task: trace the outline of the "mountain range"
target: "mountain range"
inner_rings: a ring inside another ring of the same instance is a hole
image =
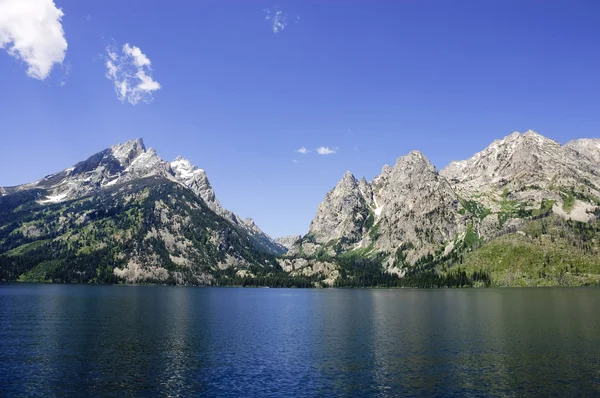
[[[439,171],[417,150],[399,158],[393,166],[384,165],[380,174],[370,181],[347,172],[320,204],[307,234],[271,239],[250,219],[244,219],[221,206],[205,172],[181,157],[167,163],[139,139],[110,147],[65,170],[24,185],[0,188],[0,280],[113,283],[117,282],[228,285],[313,286],[449,286],[580,285],[600,283],[600,223],[600,139],[580,139],[562,145],[531,130],[524,133],[515,132],[497,141],[467,160],[456,161]]]

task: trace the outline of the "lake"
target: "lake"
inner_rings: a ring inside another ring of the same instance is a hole
[[[446,289],[435,290],[397,289],[393,290],[196,288],[153,286],[21,285],[0,285],[0,396],[97,396],[101,395],[126,396],[278,396],[519,395],[600,395],[600,288]]]

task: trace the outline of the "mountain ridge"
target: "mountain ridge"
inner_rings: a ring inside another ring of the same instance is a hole
[[[600,252],[600,139],[577,139],[562,145],[531,130],[524,133],[515,132],[492,143],[466,160],[454,161],[439,171],[421,151],[410,151],[369,181],[348,171],[325,196],[309,226],[308,234],[273,239],[260,230],[251,218],[242,218],[221,206],[205,172],[180,155],[170,163],[163,160],[140,139],[112,146],[65,170],[47,176],[38,181],[13,187],[0,187],[0,280],[73,280],[78,274],[81,281],[159,282],[181,284],[228,284],[288,286],[457,286],[529,284],[600,284],[600,263],[593,260]],[[512,253],[521,251],[548,253],[546,263],[538,265],[535,256],[513,264],[534,268],[520,274],[513,267]],[[501,253],[505,257],[500,268],[489,263],[491,253]],[[547,242],[560,242],[558,250]],[[96,270],[85,266],[96,261]]]
[[[36,188],[45,189],[48,193],[47,197],[39,201],[40,204],[55,203],[78,198],[101,190],[113,185],[153,175],[160,176],[187,187],[204,200],[211,209],[244,230],[254,238],[259,246],[268,251],[277,254],[285,252],[285,248],[279,245],[253,222],[247,222],[236,214],[223,208],[218,201],[205,171],[192,165],[190,161],[179,155],[173,162],[168,162],[161,159],[153,148],[147,149],[142,138],[138,138],[114,145],[91,156],[86,160],[78,163],[62,171],[48,175],[38,181],[13,187],[4,187],[0,189],[3,194]]]
[[[283,268],[309,274],[322,272],[322,262],[336,263],[342,255],[354,254],[374,258],[379,257],[385,271],[403,277],[418,263],[459,255],[470,247],[518,229],[535,217],[554,215],[564,220],[588,223],[597,221],[600,202],[600,171],[595,160],[600,158],[600,140],[590,139],[574,140],[562,145],[529,129],[524,133],[515,132],[491,143],[488,147],[465,160],[452,162],[439,172],[420,151],[412,151],[398,158],[394,166],[384,165],[380,174],[370,182],[363,177],[359,182],[349,170],[321,202],[306,235],[292,246],[280,262]]]

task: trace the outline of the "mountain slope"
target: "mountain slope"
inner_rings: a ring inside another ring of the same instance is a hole
[[[318,268],[318,273],[329,272],[324,278],[331,281],[331,274],[340,271],[339,262],[334,259],[357,257],[379,263],[381,270],[392,274],[403,275],[403,267],[413,263],[423,256],[435,253],[444,242],[451,241],[467,229],[468,217],[459,213],[460,202],[452,187],[437,171],[424,155],[416,150],[400,158],[393,167],[384,166],[381,173],[370,183],[363,178],[359,182],[351,173],[347,172],[334,189],[326,195],[310,225],[309,233],[294,245],[280,262],[283,268],[291,270]]]
[[[600,172],[597,161],[600,157],[600,141],[592,139],[577,140],[562,145],[530,130],[523,134],[516,132],[493,143],[470,159],[452,163],[440,172],[419,152],[414,151],[400,158],[393,167],[384,166],[381,173],[370,182],[362,178],[359,182],[349,171],[321,203],[306,235],[293,246],[279,263],[288,272],[319,277],[328,284],[363,286],[366,282],[396,285],[452,285],[466,283],[475,275],[475,280],[485,277],[488,283],[492,283],[486,268],[469,267],[470,275],[447,272],[460,263],[466,254],[485,251],[499,237],[519,231],[538,220],[555,215],[558,219],[595,224],[600,213]],[[564,250],[555,258],[567,258],[570,252]],[[389,275],[398,275],[394,280]]]
[[[248,236],[208,208],[204,202],[189,190],[160,176],[152,176],[114,185],[95,194],[59,203],[40,204],[39,199],[44,197],[45,192],[35,189],[1,197],[0,206],[3,210],[0,222],[0,280],[21,280],[67,282],[115,282],[120,279],[130,282],[146,282],[192,284],[215,284],[219,270],[231,267],[244,270],[259,266],[270,270],[275,264],[273,256],[255,248]]]
[[[100,152],[64,171],[47,176],[40,181],[15,187],[6,187],[1,190],[6,194],[32,189],[44,189],[48,195],[38,201],[42,204],[57,203],[78,198],[87,195],[94,194],[114,185],[150,176],[159,176],[190,189],[203,200],[216,213],[232,222],[237,227],[251,236],[254,243],[262,249],[275,254],[282,254],[286,249],[277,244],[257,226],[253,221],[248,219],[244,220],[234,213],[223,208],[218,201],[205,171],[194,166],[187,160],[181,157],[170,163],[161,159],[152,148],[147,151],[141,138],[122,144],[118,144]]]
[[[600,147],[595,140],[578,140],[562,146],[558,143],[529,130],[523,134],[516,132],[500,140],[495,141],[487,148],[467,160],[452,163],[441,171],[441,175],[448,179],[461,197],[478,204],[499,215],[500,220],[512,217],[517,210],[508,208],[507,201],[525,211],[539,209],[543,202],[554,203],[553,212],[580,221],[586,222],[592,219],[589,214],[600,200],[600,173],[596,159],[600,158]]]
[[[533,132],[511,134],[464,161],[453,162],[440,172],[417,150],[397,159],[393,166],[386,165],[371,182],[347,172],[321,202],[305,236],[286,237],[273,241],[249,219],[243,219],[220,205],[205,172],[181,157],[167,163],[137,140],[111,147],[66,170],[22,186],[0,188],[0,280],[79,282],[147,282],[189,284],[232,284],[250,286],[483,286],[584,285],[600,283],[600,167],[600,140],[583,138],[563,145]]]
[[[220,206],[204,171],[197,168],[181,157],[170,163],[164,161],[151,149],[147,151],[142,141],[138,139],[106,149],[64,171],[50,175],[36,182],[2,189],[0,199],[0,280],[39,280],[97,282],[152,282],[186,284],[211,284],[227,282],[222,277],[241,277],[281,272],[273,255],[284,252],[284,248],[274,242],[249,219],[244,220]]]

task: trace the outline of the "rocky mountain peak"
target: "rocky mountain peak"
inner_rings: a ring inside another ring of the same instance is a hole
[[[332,190],[327,193],[323,201],[318,207],[316,216],[311,223],[308,233],[313,235],[318,243],[326,243],[334,239],[345,238],[351,240],[355,240],[359,239],[361,234],[362,224],[368,215],[368,208],[364,197],[360,190],[358,182],[351,172],[346,172],[343,177]]]
[[[218,203],[213,189],[204,170],[200,169],[193,165],[192,165],[190,161],[180,156],[178,156],[170,165],[176,178],[181,181],[186,186],[199,196],[215,211],[219,210],[220,206]]]
[[[146,152],[146,148],[141,137],[137,139],[131,140],[121,144],[121,143],[115,145],[109,148],[113,157],[117,159],[121,165],[125,168],[137,157],[143,153]]]
[[[419,151],[413,150],[408,154],[397,159],[396,163],[392,170],[392,173],[398,174],[399,172],[403,174],[408,174],[416,172],[421,172],[438,173],[434,165]]]
[[[581,140],[572,141],[563,146],[559,143],[532,130],[523,133],[515,132],[504,138],[496,141],[469,159],[452,163],[440,172],[447,179],[462,198],[471,200],[493,212],[506,212],[506,195],[510,192],[510,200],[530,209],[538,208],[545,202],[558,203],[552,210],[559,213],[563,202],[568,196],[564,192],[575,189],[581,192],[580,198],[597,197],[600,184],[597,165],[600,160],[600,142]],[[585,221],[589,219],[591,200],[584,200],[584,202],[573,202],[573,211],[579,221]]]
[[[524,172],[531,173],[536,173],[545,168],[554,168],[562,157],[562,149],[558,142],[543,136],[532,130],[528,130],[524,133],[514,132],[500,140],[496,140],[486,148],[469,159],[461,161],[454,161],[440,172],[445,177],[454,182],[462,182],[484,178],[499,181],[510,175]]]
[[[37,182],[10,188],[10,193],[37,188],[45,190],[46,196],[37,202],[41,204],[48,204],[71,200],[90,194],[100,194],[103,190],[116,185],[152,176],[160,177],[188,188],[198,196],[218,215],[226,219],[238,228],[244,230],[258,246],[272,253],[280,253],[286,250],[277,244],[253,222],[242,221],[236,214],[222,207],[218,201],[205,171],[195,166],[188,160],[179,155],[171,164],[165,161],[159,157],[155,150],[151,148],[147,150],[141,138],[114,145],[91,156],[87,159],[65,170],[48,176]],[[0,195],[4,196],[9,193],[8,189],[0,188]]]
[[[149,150],[139,153],[128,166],[124,171],[119,179],[114,183],[127,181],[152,175],[169,176],[170,171],[167,163],[161,159],[153,148],[150,148]]]
[[[345,189],[352,189],[358,186],[358,182],[354,175],[349,171],[347,171],[339,182],[337,183],[336,188]]]

